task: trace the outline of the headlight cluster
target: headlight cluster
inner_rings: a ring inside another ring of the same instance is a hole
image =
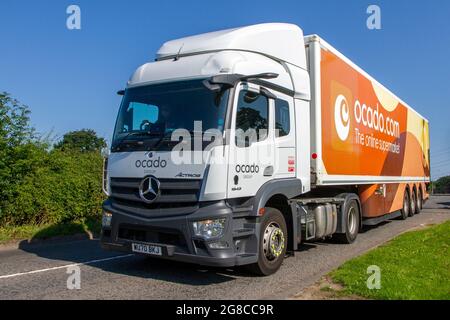
[[[226,219],[215,219],[213,220],[207,220],[197,221],[193,222],[193,226],[194,234],[197,236],[202,237],[205,239],[209,239],[219,237],[223,235],[225,227],[225,223]]]
[[[102,222],[102,227],[110,227],[111,225],[112,215],[113,214],[109,212],[103,211]]]

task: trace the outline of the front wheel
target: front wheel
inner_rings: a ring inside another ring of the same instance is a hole
[[[280,267],[285,257],[287,244],[287,229],[285,220],[281,212],[274,208],[267,207],[261,225],[259,242],[258,257],[258,262],[248,266],[250,271],[259,275],[266,276],[275,273]]]

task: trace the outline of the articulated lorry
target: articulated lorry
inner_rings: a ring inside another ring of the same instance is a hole
[[[156,257],[211,266],[244,266],[261,275],[270,275],[279,269],[286,254],[295,251],[302,242],[328,238],[344,243],[353,243],[363,225],[373,225],[388,219],[404,219],[418,213],[427,198],[430,172],[428,121],[342,54],[317,35],[304,36],[300,27],[291,24],[268,23],[202,34],[166,42],[158,51],[155,60],[138,68],[129,80],[125,89],[117,93],[123,96],[116,123],[110,152],[105,160],[103,186],[108,198],[103,205],[101,243],[105,249],[139,253]]]

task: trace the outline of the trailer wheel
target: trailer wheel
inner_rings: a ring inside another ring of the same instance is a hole
[[[421,189],[419,187],[419,191],[417,197],[416,210],[416,214],[419,214],[421,212],[423,205],[423,198]]]
[[[351,200],[347,205],[344,213],[345,217],[344,216],[345,226],[345,233],[334,234],[334,236],[339,242],[347,244],[353,243],[358,235],[360,223],[360,215],[359,208],[358,204],[356,200]]]
[[[411,217],[415,215],[416,211],[416,207],[417,199],[416,192],[413,188],[413,190],[411,194],[410,208],[409,212],[409,216]]]
[[[409,215],[410,207],[410,201],[409,194],[407,190],[405,190],[404,195],[404,197],[403,206],[401,210],[401,214],[400,219],[402,220],[406,220]]]
[[[274,208],[266,207],[265,213],[261,224],[259,244],[258,255],[258,262],[246,267],[250,271],[259,275],[266,276],[275,273],[280,267],[285,257],[287,244],[287,228],[285,220],[281,212]]]

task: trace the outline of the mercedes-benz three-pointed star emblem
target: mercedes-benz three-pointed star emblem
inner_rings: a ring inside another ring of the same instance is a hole
[[[143,179],[140,184],[139,189],[139,194],[141,199],[146,203],[151,203],[155,201],[160,195],[160,181],[154,177],[150,176],[148,176]]]

